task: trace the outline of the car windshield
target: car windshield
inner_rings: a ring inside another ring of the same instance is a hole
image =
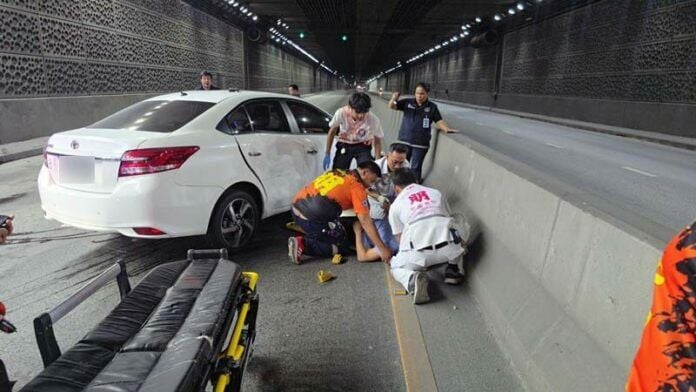
[[[91,128],[118,129],[124,129],[136,131],[161,132],[171,132],[180,128],[207,110],[215,104],[208,102],[175,100],[177,101],[145,101],[135,104],[101,120],[93,124]]]

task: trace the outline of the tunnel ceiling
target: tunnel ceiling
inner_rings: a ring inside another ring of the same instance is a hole
[[[284,35],[297,43],[310,53],[349,78],[353,75],[359,80],[364,80],[376,73],[395,66],[398,60],[402,62],[458,32],[463,22],[482,15],[491,15],[505,10],[516,2],[507,0],[331,0],[255,0],[248,2],[240,1],[260,17],[258,24],[271,27],[279,17],[290,26],[282,31]],[[299,38],[300,31],[306,35],[304,39]],[[347,41],[341,41],[342,35],[347,35]]]

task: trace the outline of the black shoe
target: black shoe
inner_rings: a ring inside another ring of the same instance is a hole
[[[445,276],[444,283],[452,285],[458,285],[462,283],[464,276],[463,274],[459,272],[459,267],[455,264],[448,264],[445,272]]]

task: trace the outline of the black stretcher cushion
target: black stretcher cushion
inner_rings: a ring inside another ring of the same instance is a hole
[[[169,344],[166,350],[150,373],[139,391],[163,392],[168,391],[185,391],[195,389],[206,369],[214,360],[216,349],[213,340],[220,339],[227,332],[222,330],[226,318],[233,304],[234,298],[233,294],[237,289],[241,275],[241,269],[238,265],[228,261],[220,261],[197,299],[189,316]]]
[[[40,391],[61,392],[65,392],[82,391],[97,374],[111,361],[115,354],[113,351],[97,345],[81,343],[77,344],[64,353],[54,362],[29,383],[23,387],[21,391],[28,392]]]
[[[101,345],[118,351],[143,325],[160,303],[168,290],[181,274],[182,270],[189,265],[189,261],[178,261],[158,266],[145,276],[135,288],[113,309],[111,313],[84,337],[81,342]]]
[[[164,351],[172,338],[180,328],[189,314],[201,290],[205,285],[217,264],[216,262],[194,262],[183,272],[168,292],[152,315],[137,333],[123,346],[123,351]]]
[[[89,391],[185,391],[197,388],[207,368],[215,359],[218,341],[226,333],[222,329],[233,304],[234,296],[241,278],[241,268],[235,263],[210,259],[169,263],[156,268],[93,330],[79,343],[65,353],[25,387],[22,391],[80,391],[89,385]]]
[[[160,352],[130,352],[126,353],[118,353],[108,365],[91,382],[84,391],[95,392],[134,392],[138,390],[142,383],[156,363],[160,355]]]

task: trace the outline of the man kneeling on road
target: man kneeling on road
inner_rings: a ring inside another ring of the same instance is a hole
[[[392,232],[388,219],[389,207],[396,197],[392,176],[393,172],[401,168],[410,168],[409,162],[406,158],[410,147],[397,142],[391,144],[388,155],[375,161],[381,170],[381,176],[368,191],[368,199],[370,206],[370,215],[373,220],[382,241],[389,246],[394,254],[398,251],[399,246]],[[359,221],[355,221],[353,227],[355,234],[357,259],[361,262],[368,262],[380,260],[379,251],[363,231]]]
[[[459,270],[457,261],[464,251],[459,236],[454,228],[447,204],[438,190],[419,185],[414,173],[406,169],[398,169],[393,174],[393,182],[397,196],[390,208],[389,221],[399,243],[399,252],[391,261],[392,274],[414,297],[413,302],[418,305],[429,301],[427,276],[425,272],[429,267],[447,262],[444,283],[461,284],[463,277]]]
[[[305,231],[305,236],[289,237],[288,244],[290,259],[297,264],[301,264],[301,259],[304,254],[312,256],[327,257],[337,254],[344,254],[348,252],[348,246],[345,231],[338,219],[343,210],[353,209],[368,236],[379,249],[381,259],[388,263],[392,256],[392,252],[383,242],[380,238],[369,213],[366,189],[373,185],[381,175],[379,166],[373,160],[359,163],[356,169],[350,172],[335,170],[324,173],[298,192],[293,201],[292,212],[293,220]]]

